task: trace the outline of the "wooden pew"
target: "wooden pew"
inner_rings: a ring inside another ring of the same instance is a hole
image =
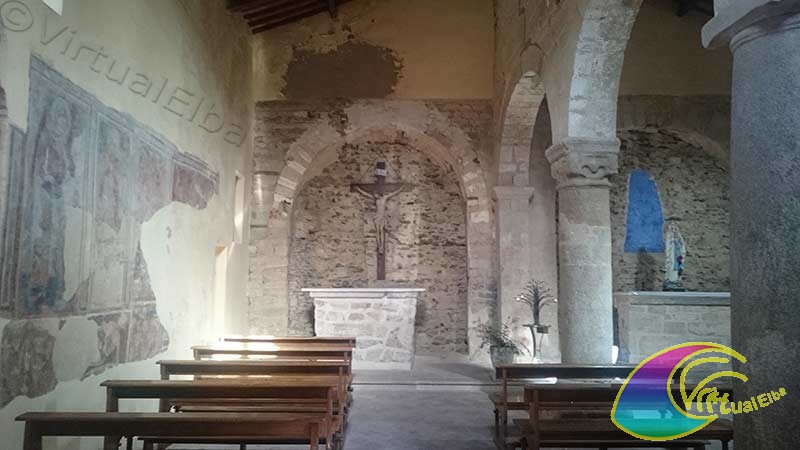
[[[191,413],[176,414],[172,413],[71,413],[31,412],[19,416],[15,420],[25,422],[24,450],[43,450],[42,437],[47,436],[89,436],[105,437],[124,436],[128,437],[128,449],[132,447],[132,437],[141,436],[164,437],[183,437],[192,440],[198,435],[198,430],[202,430],[202,437],[214,437],[223,439],[244,438],[286,440],[301,439],[310,443],[309,449],[317,450],[320,433],[324,426],[325,418],[319,415],[299,414],[272,414],[230,413],[221,414]],[[105,450],[116,450],[120,442],[119,438],[113,438],[105,444]]]
[[[298,344],[322,344],[349,345],[355,349],[356,344],[356,337],[337,337],[305,336],[282,336],[278,337],[274,336],[224,336],[219,340],[222,342],[255,343]]]
[[[341,381],[338,376],[303,376],[249,379],[163,380],[110,380],[101,384],[107,391],[106,412],[118,412],[120,399],[159,399],[159,412],[167,412],[174,408],[178,411],[232,413],[253,412],[284,413],[289,412],[314,413],[324,418],[321,434],[325,439],[326,447],[331,449],[343,430],[343,411],[333,409]],[[170,443],[169,437],[148,436],[145,442]],[[268,404],[264,400],[281,400],[282,404]],[[225,442],[243,444],[239,440]],[[321,401],[325,409],[317,408]],[[304,405],[303,400],[314,401]]]
[[[324,360],[335,360],[352,361],[353,347],[349,345],[333,344],[301,344],[291,343],[285,344],[263,343],[237,343],[224,342],[211,346],[193,346],[194,359],[209,359],[217,357],[222,357],[252,359],[288,359],[317,361]]]
[[[498,365],[495,369],[495,377],[500,383],[500,392],[489,394],[494,406],[496,436],[501,439],[508,434],[508,411],[522,411],[528,409],[528,404],[524,401],[524,393],[509,394],[508,384],[510,380],[525,380],[551,378],[581,380],[603,380],[626,379],[637,366],[633,365],[573,365],[551,364],[511,364],[509,365]],[[677,380],[680,376],[680,369],[672,379]]]
[[[268,376],[272,377],[281,376],[305,376],[324,375],[340,377],[340,386],[338,400],[347,407],[350,402],[349,392],[351,388],[353,377],[349,361],[309,361],[275,360],[164,360],[156,362],[160,366],[161,380],[168,380],[173,376],[188,375],[198,379],[205,377],[257,377]]]
[[[635,439],[620,429],[611,421],[610,414],[612,406],[622,385],[618,384],[565,384],[534,384],[525,387],[525,400],[529,405],[529,418],[515,421],[523,431],[524,436],[522,448],[534,450],[553,447],[570,448],[681,448],[704,449],[708,440],[720,440],[725,450],[733,437],[732,422],[719,419],[702,429],[685,438],[666,442],[657,442]],[[604,409],[603,417],[586,418],[580,416],[585,410],[598,408]],[[542,419],[542,413],[549,410],[562,413],[557,419]],[[675,388],[673,395],[680,399],[680,390]],[[730,389],[724,388],[719,391],[730,393]]]
[[[589,379],[602,379],[627,378],[637,366],[631,365],[592,365],[532,364],[513,364],[509,365],[498,365],[495,369],[495,377],[500,383],[500,392],[489,394],[494,406],[496,439],[504,440],[508,433],[508,411],[513,410],[521,411],[529,409],[524,399],[523,391],[516,394],[509,394],[508,385],[509,380],[516,380],[546,378]]]

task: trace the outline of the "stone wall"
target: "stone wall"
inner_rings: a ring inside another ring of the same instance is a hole
[[[300,288],[351,287],[369,287],[376,281],[376,236],[374,226],[375,202],[356,192],[351,192],[351,183],[373,183],[375,162],[385,161],[389,172],[386,183],[404,183],[409,185],[387,203],[386,278],[393,285],[424,288],[417,305],[416,338],[418,351],[466,352],[466,322],[467,258],[465,220],[465,201],[461,196],[458,179],[453,170],[442,166],[420,151],[402,142],[371,141],[363,144],[346,145],[338,151],[336,161],[307,183],[295,201],[289,265],[289,328],[292,333],[313,334],[312,301]]]
[[[731,344],[730,295],[725,293],[644,293],[616,293],[614,299],[617,312],[617,325],[620,349],[619,362],[637,364],[646,358],[670,346],[691,342],[712,342],[728,346]]]
[[[490,105],[488,101],[476,100],[446,101],[331,100],[310,102],[260,102],[258,106],[255,140],[250,256],[250,279],[248,283],[251,332],[277,334],[288,332],[289,302],[289,250],[293,213],[299,194],[308,183],[337,161],[341,148],[367,146],[372,142],[396,142],[418,151],[418,163],[423,156],[453,174],[464,212],[467,262],[467,321],[472,325],[489,320],[494,313],[496,294],[496,263],[493,207],[486,180],[492,139]],[[470,353],[477,356],[480,352],[473,326],[467,326]],[[365,169],[358,175],[373,173],[374,161],[372,169]],[[445,346],[457,345],[452,341]]]
[[[729,213],[728,172],[724,162],[712,156],[704,149],[684,138],[681,132],[655,128],[620,130],[621,149],[618,175],[612,177],[613,188],[611,197],[614,282],[614,291],[649,290],[662,290],[664,253],[625,252],[627,214],[631,214],[628,202],[628,189],[630,174],[637,169],[643,169],[654,181],[665,221],[675,217],[686,242],[687,252],[685,257],[684,286],[691,291],[729,291]]]

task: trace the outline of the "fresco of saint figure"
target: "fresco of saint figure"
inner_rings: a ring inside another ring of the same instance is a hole
[[[66,212],[65,183],[75,176],[75,164],[71,147],[73,119],[69,104],[61,97],[54,97],[44,115],[34,142],[33,167],[33,185],[34,207],[31,233],[33,250],[31,271],[29,275],[29,295],[26,299],[28,313],[39,313],[46,309],[60,310],[64,308],[65,274],[64,248],[65,244]]]

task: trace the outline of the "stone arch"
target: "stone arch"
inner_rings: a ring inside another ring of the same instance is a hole
[[[480,340],[475,334],[475,325],[489,320],[493,315],[495,300],[493,213],[491,200],[475,146],[464,132],[450,124],[446,118],[432,108],[419,109],[421,105],[398,102],[385,107],[369,103],[350,106],[347,110],[344,128],[321,120],[296,140],[287,151],[285,165],[278,175],[273,202],[266,228],[271,248],[277,249],[272,256],[271,283],[278,288],[270,302],[280,304],[274,309],[289,309],[281,303],[288,302],[288,271],[289,241],[291,234],[291,214],[294,201],[306,183],[336,159],[338,149],[345,144],[371,140],[402,140],[454,170],[458,178],[465,203],[466,219],[468,283],[467,293],[468,341],[470,356],[480,358]],[[270,323],[274,329],[286,329],[286,323]]]
[[[617,100],[625,53],[633,26],[643,0],[590,0],[584,4],[572,59],[566,109],[559,112],[560,117],[553,121],[553,135],[557,140],[572,139],[606,142],[616,142]]]
[[[7,146],[9,138],[8,111],[6,99],[6,94],[1,85],[0,88],[0,150],[3,150],[0,154],[7,155]]]
[[[472,149],[458,149],[413,127],[401,124],[388,127],[349,128],[345,134],[311,148],[300,146],[292,148],[287,155],[287,163],[277,179],[278,186],[283,188],[276,191],[273,210],[290,208],[295,198],[305,184],[335,160],[338,149],[347,144],[353,144],[369,141],[386,141],[401,140],[427,153],[441,164],[453,169],[458,176],[462,193],[465,199],[473,198],[477,200],[475,212],[490,212],[485,182],[482,175],[478,176],[480,169],[476,162],[477,156]]]
[[[527,71],[521,75],[512,90],[502,116],[501,139],[499,146],[498,171],[498,185],[505,186],[527,186],[530,182],[529,166],[530,162],[529,156],[536,118],[545,96],[544,87],[538,74],[533,71]]]
[[[619,98],[618,115],[618,127],[620,131],[636,129],[659,129],[679,133],[683,139],[703,149],[726,165],[728,164],[731,138],[730,119],[731,106],[729,97],[719,96],[704,96],[697,98],[689,98],[658,96],[628,96]]]
[[[5,238],[5,223],[8,189],[5,175],[8,171],[11,146],[10,127],[6,98],[6,94],[2,86],[0,86],[0,173],[4,174],[0,179],[0,237]]]

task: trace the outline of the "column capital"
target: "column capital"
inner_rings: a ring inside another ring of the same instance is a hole
[[[702,34],[703,44],[709,48],[713,48],[729,45],[733,51],[743,43],[761,36],[778,32],[788,29],[800,27],[800,20],[797,16],[800,12],[800,0],[714,0],[715,16],[703,27]]]
[[[552,146],[546,151],[546,156],[551,165],[551,174],[556,181],[558,189],[569,187],[611,187],[607,177],[618,173],[618,156],[620,144],[619,139],[607,140],[601,140],[569,138]]]
[[[506,200],[521,200],[530,201],[533,197],[535,191],[533,187],[525,186],[496,186],[493,190],[493,195],[495,199],[499,201]]]

